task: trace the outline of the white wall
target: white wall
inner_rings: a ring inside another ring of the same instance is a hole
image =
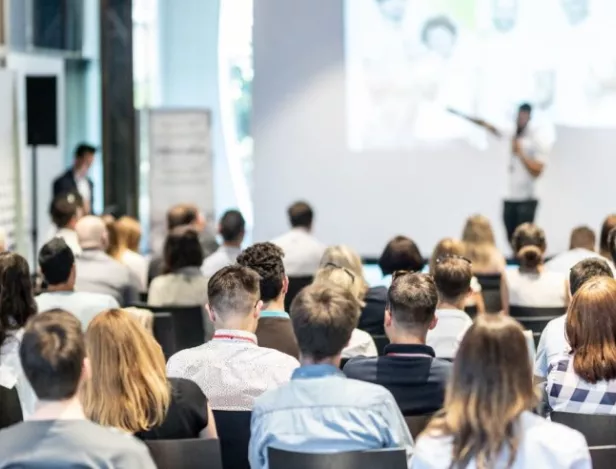
[[[460,144],[417,149],[413,151],[351,153],[346,143],[343,0],[257,0],[255,4],[254,44],[255,54],[254,106],[255,172],[254,190],[255,240],[269,239],[288,228],[284,210],[295,198],[308,199],[317,210],[316,233],[326,243],[348,243],[365,255],[378,255],[389,238],[397,234],[407,234],[417,241],[424,254],[428,254],[440,237],[460,235],[465,217],[477,212],[490,216],[497,229],[501,246],[505,245],[501,219],[501,200],[504,193],[508,155],[506,143],[495,143],[485,152]],[[560,128],[558,141],[541,182],[541,204],[537,222],[546,228],[550,252],[566,249],[570,228],[585,222],[598,229],[605,215],[616,210],[613,176],[616,172],[616,160],[612,155],[616,142],[616,131],[576,130]]]

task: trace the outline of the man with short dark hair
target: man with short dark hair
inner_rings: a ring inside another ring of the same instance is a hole
[[[85,214],[91,213],[93,206],[93,182],[88,176],[89,170],[93,163],[96,151],[96,148],[89,144],[81,143],[76,147],[74,155],[75,157],[73,167],[68,170],[53,182],[53,198],[71,193],[77,193],[82,197]]]
[[[595,232],[589,226],[578,226],[572,230],[570,238],[570,246],[569,250],[557,255],[545,263],[545,269],[554,272],[558,272],[567,275],[572,268],[579,262],[585,259],[592,258],[602,258],[595,250],[596,240]]]
[[[62,311],[53,311],[34,316],[27,325],[20,345],[20,358],[23,370],[39,400],[34,414],[26,421],[0,431],[0,452],[3,467],[70,467],[155,469],[154,464],[146,446],[133,437],[95,424],[86,418],[77,393],[82,382],[90,378],[90,366],[85,354],[84,338],[79,321],[72,314]]]
[[[282,248],[284,253],[284,264],[286,272],[290,277],[313,276],[318,269],[322,257],[325,251],[325,246],[318,241],[312,234],[314,215],[312,207],[307,202],[299,201],[291,205],[287,211],[291,227],[291,231],[271,241]]]
[[[285,273],[283,262],[283,252],[281,248],[269,242],[255,244],[243,251],[237,259],[237,263],[253,270],[260,276],[260,293],[264,308],[260,315],[256,335],[260,346],[275,349],[299,359],[299,351],[296,338],[292,327],[289,315],[285,310],[285,298],[288,288],[288,279]]]
[[[465,332],[472,324],[472,320],[464,310],[467,299],[472,293],[471,285],[472,275],[471,262],[467,259],[456,256],[448,256],[437,259],[433,274],[439,298],[436,313],[438,322],[435,328],[428,331],[426,343],[434,349],[436,356],[440,358],[453,359]]]
[[[81,249],[75,228],[78,220],[83,214],[83,202],[79,194],[72,193],[58,195],[52,201],[49,212],[52,220],[56,228],[55,232],[52,236],[63,238],[76,256],[81,255]]]
[[[260,300],[259,277],[257,273],[243,266],[235,265],[222,268],[211,277],[208,284],[208,304],[206,308],[216,330],[213,339],[203,345],[178,352],[171,357],[167,364],[167,376],[192,380],[200,386],[214,410],[251,410],[254,399],[266,391],[275,388],[289,380],[293,371],[299,364],[295,358],[276,350],[258,346],[255,333],[263,303]]]
[[[265,394],[256,400],[252,414],[249,460],[252,469],[268,469],[268,447],[297,452],[312,453],[324,453],[391,448],[405,448],[410,459],[413,441],[403,417],[391,393],[381,386],[346,378],[339,369],[342,351],[349,341],[357,322],[360,311],[360,303],[351,292],[337,286],[314,284],[303,289],[293,301],[291,309],[291,318],[299,346],[302,366],[294,372],[291,382]]]
[[[219,233],[223,240],[223,244],[212,254],[205,259],[202,266],[202,273],[207,278],[211,277],[219,270],[234,263],[241,251],[241,247],[245,234],[245,220],[241,213],[237,210],[228,210],[223,215],[219,223]]]
[[[546,379],[549,366],[552,360],[560,356],[569,349],[569,345],[566,339],[565,327],[566,319],[566,314],[550,321],[543,330],[537,348],[534,369],[535,380],[540,382]],[[573,266],[570,271],[569,277],[570,295],[573,297],[578,290],[586,283],[590,280],[601,277],[607,277],[614,278],[613,270],[604,259],[597,257],[582,260]]]
[[[426,344],[427,331],[435,328],[437,324],[435,313],[438,301],[437,289],[433,280],[429,275],[418,273],[406,273],[396,276],[389,289],[387,306],[385,312],[385,331],[390,341],[390,345],[386,346],[384,356],[376,358],[353,358],[345,365],[344,372],[348,377],[381,385],[392,393],[404,416],[432,414],[443,407],[446,385],[453,366],[449,362],[436,358],[434,349]]]
[[[75,292],[76,271],[74,254],[63,238],[54,238],[43,246],[39,253],[38,260],[41,272],[48,286],[46,292],[42,293],[35,298],[39,312],[61,309],[73,314],[81,321],[84,331],[92,319],[98,314],[109,309],[119,309],[119,304],[112,296],[101,293]]]

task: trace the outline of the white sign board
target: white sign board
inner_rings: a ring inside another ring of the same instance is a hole
[[[151,224],[150,229],[150,246],[154,252],[160,252],[166,235],[166,214],[169,208],[176,204],[187,203],[196,205],[206,217],[211,218],[214,210],[211,129],[211,114],[208,110],[154,109],[149,111],[150,199]]]
[[[14,78],[12,71],[0,69],[0,103],[4,103],[0,108],[0,229],[6,236],[7,248],[14,245],[16,231],[18,200],[17,196],[18,186],[17,174],[15,162],[17,155],[16,129],[14,125],[15,117]]]

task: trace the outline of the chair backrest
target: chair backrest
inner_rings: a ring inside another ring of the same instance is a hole
[[[289,283],[287,292],[285,298],[285,310],[290,312],[290,307],[293,300],[298,293],[305,287],[309,285],[313,282],[314,276],[298,276],[296,277],[289,277]]]
[[[566,313],[566,306],[558,307],[539,307],[519,306],[511,305],[509,308],[509,315],[517,319],[520,318],[545,318],[549,317],[553,318],[561,316]]]
[[[168,312],[158,312],[153,314],[153,334],[163,351],[166,360],[168,360],[172,355],[178,351],[175,340],[175,334],[172,314]]]
[[[616,445],[609,445],[605,446],[591,446],[589,447],[593,469],[613,469],[615,465],[616,461]]]
[[[552,412],[550,415],[552,421],[563,424],[580,432],[584,435],[589,446],[597,446],[616,445],[616,415],[585,414],[581,414],[562,412]]]
[[[428,415],[408,416],[404,416],[405,420],[410,432],[415,440],[419,435],[427,426],[434,414],[426,414]]]
[[[464,311],[472,318],[473,318],[477,315],[478,311],[478,308],[476,304],[472,305],[469,305],[465,306]]]
[[[16,387],[10,388],[10,389],[0,385],[0,429],[2,429],[23,421],[23,416],[20,401]]]
[[[218,439],[180,439],[178,440],[146,440],[145,442],[158,469],[175,469],[179,468],[188,469],[222,469],[221,453]]]
[[[251,411],[220,411],[214,410],[213,412],[219,438],[223,464],[223,469],[250,469],[248,457],[248,450],[250,438]]]
[[[408,464],[405,449],[389,449],[363,452],[359,451],[337,453],[319,454],[290,452],[269,447],[268,451],[269,469],[390,469],[406,469]]]
[[[389,338],[385,335],[373,335],[372,337],[376,346],[378,353],[379,356],[383,356],[385,347],[390,344]]]
[[[482,288],[482,295],[487,313],[496,313],[502,311],[501,290],[500,292],[501,274],[485,274],[483,275],[476,275],[478,281]]]

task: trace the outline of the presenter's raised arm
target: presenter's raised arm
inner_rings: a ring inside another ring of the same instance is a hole
[[[497,137],[502,137],[502,132],[498,128],[482,119],[471,116],[453,108],[446,109],[452,114],[460,117],[464,119],[485,129]]]

